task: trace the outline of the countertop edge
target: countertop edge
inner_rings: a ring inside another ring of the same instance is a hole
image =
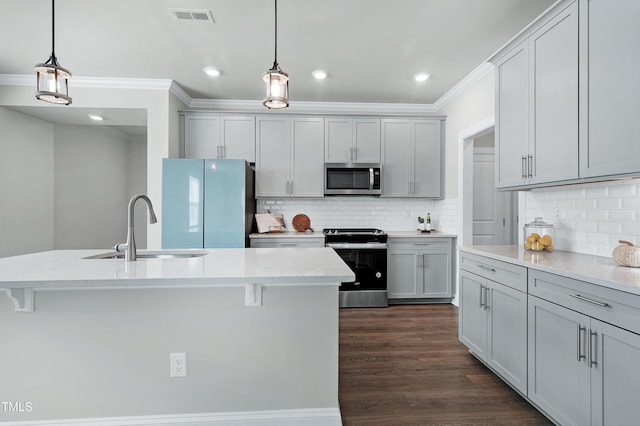
[[[533,261],[497,253],[478,247],[463,246],[459,248],[460,251],[485,257],[561,276],[628,293],[636,295],[640,295],[640,268],[630,268],[617,265],[613,259],[606,257],[571,252],[555,251],[546,255],[552,256],[557,253],[563,253],[574,258],[576,266],[585,265],[597,265],[608,269],[613,273],[618,270],[627,278],[633,275],[633,283],[630,278],[627,282],[617,281],[614,279],[602,277],[561,267],[545,265],[540,264]],[[508,246],[518,250],[518,256],[524,255],[525,251],[518,246]],[[506,246],[495,246],[498,247],[508,247]]]

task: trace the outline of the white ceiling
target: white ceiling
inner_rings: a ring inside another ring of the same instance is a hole
[[[279,0],[278,5],[278,63],[290,75],[290,101],[352,102],[432,104],[552,4],[553,0]],[[261,74],[272,66],[274,55],[274,1],[268,0],[57,0],[56,5],[56,54],[61,65],[77,76],[175,80],[193,99],[259,100],[265,95]],[[32,74],[34,63],[47,61],[51,48],[51,0],[1,0],[0,5],[0,35],[3,41],[0,53],[0,74]],[[211,10],[215,24],[175,20],[168,8]],[[313,80],[311,72],[317,69],[327,70],[330,76],[324,81]],[[215,79],[203,74],[206,66],[218,67],[223,74]],[[412,77],[421,71],[432,76],[426,82],[416,83]],[[70,83],[70,94],[73,98],[73,78]]]

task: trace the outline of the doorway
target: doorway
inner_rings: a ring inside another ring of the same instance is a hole
[[[459,138],[461,142],[460,169],[462,173],[460,181],[461,207],[461,245],[476,245],[490,244],[494,245],[517,244],[518,238],[518,193],[511,191],[496,191],[495,186],[495,142],[494,123],[493,119],[489,119],[461,133]]]
[[[516,227],[513,212],[517,210],[517,193],[510,191],[496,191],[495,186],[495,134],[493,131],[485,135],[473,139],[473,200],[472,204],[473,218],[472,232],[473,232],[472,245],[506,245],[515,244],[517,240]]]

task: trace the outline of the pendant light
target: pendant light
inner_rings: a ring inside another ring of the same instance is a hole
[[[52,0],[52,52],[47,62],[34,65],[37,78],[37,85],[36,98],[40,100],[52,103],[68,105],[72,103],[72,99],[68,95],[68,81],[72,74],[66,69],[60,66],[55,55],[55,0]]]
[[[275,0],[275,45],[274,62],[272,68],[263,74],[262,77],[267,86],[265,99],[263,101],[263,105],[270,109],[277,109],[289,107],[288,76],[285,72],[281,70],[277,62],[277,0]]]

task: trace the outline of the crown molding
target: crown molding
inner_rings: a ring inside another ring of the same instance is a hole
[[[173,80],[167,79],[148,79],[124,78],[88,77],[76,76],[71,79],[73,87],[98,88],[109,88],[147,90],[170,90]],[[35,84],[35,75],[0,74],[0,85],[30,86]]]
[[[435,110],[438,111],[445,107],[450,102],[493,70],[494,66],[488,62],[484,62],[477,67],[455,85],[433,104]]]
[[[493,65],[486,62],[479,65],[433,104],[372,103],[292,101],[285,112],[298,113],[317,113],[399,115],[415,115],[434,114],[441,110],[444,106],[484,76],[493,69]],[[76,87],[115,89],[158,90],[166,90],[173,94],[190,109],[200,109],[221,110],[245,112],[266,112],[260,100],[193,99],[176,81],[169,79],[108,78],[104,77],[85,77],[79,76],[72,78],[72,85]],[[13,74],[0,74],[0,85],[17,86],[30,86],[35,84],[35,75]],[[270,110],[275,113],[278,111]]]
[[[426,104],[371,103],[334,102],[291,101],[288,108],[280,110],[269,110],[274,113],[278,112],[289,113],[327,113],[350,114],[407,114],[411,115],[422,114],[431,114],[436,112],[432,105]],[[194,99],[188,104],[189,108],[216,110],[253,112],[264,112],[268,111],[262,104],[261,100],[233,100],[211,99]]]

